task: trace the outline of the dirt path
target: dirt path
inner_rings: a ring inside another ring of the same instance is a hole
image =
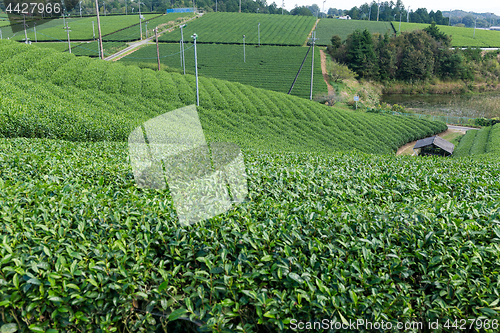
[[[315,30],[318,23],[320,19],[317,19],[317,20],[314,25],[307,37],[305,43],[304,42],[303,46],[307,46],[307,44],[310,37],[311,39],[312,33]]]
[[[330,96],[334,94],[334,90],[333,86],[330,85],[329,80],[329,76],[326,67],[326,55],[324,51],[322,50],[320,50],[321,62],[321,67],[324,80],[327,85],[328,89],[328,95]]]
[[[410,142],[399,148],[396,154],[396,155],[400,155],[404,153],[405,152],[411,151],[417,141],[412,141],[414,142]],[[450,128],[445,131],[436,135],[440,136],[442,138],[449,135],[453,133],[460,132],[463,134],[466,132],[460,129],[450,129]]]
[[[128,47],[120,51],[105,58],[105,60],[110,61],[115,61],[119,60],[124,57],[133,53],[142,47],[151,42],[155,39],[155,35],[137,42],[130,43]],[[158,33],[158,36],[162,35],[162,34],[170,32],[177,28],[180,25],[188,22],[202,16],[202,13],[195,16],[181,22],[181,23],[166,30]],[[165,26],[165,24],[158,26]]]

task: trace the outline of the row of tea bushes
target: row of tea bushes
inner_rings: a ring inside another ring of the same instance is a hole
[[[3,85],[10,87],[5,95],[23,106],[23,112],[10,108],[5,125],[0,133],[5,137],[23,136],[61,138],[72,141],[101,140],[124,141],[134,127],[146,120],[184,105],[194,104],[196,100],[194,76],[155,71],[60,53],[54,51],[5,41],[0,43],[0,72],[9,74],[2,77]],[[243,147],[257,148],[271,140],[276,150],[298,151],[317,150],[356,150],[374,153],[391,153],[407,142],[444,131],[446,127],[445,123],[383,115],[356,113],[329,107],[297,97],[221,80],[202,78],[200,92],[200,117],[208,136],[215,140],[230,139]],[[61,115],[48,118],[45,108],[56,108]],[[25,98],[36,99],[36,103],[25,103]],[[16,86],[24,86],[18,93]],[[248,135],[256,140],[247,140]]]

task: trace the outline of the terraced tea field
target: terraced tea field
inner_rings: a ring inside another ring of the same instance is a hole
[[[81,43],[78,47],[72,48],[72,53],[78,56],[99,57],[99,52],[98,41],[87,43]],[[103,42],[103,51],[105,56],[109,56],[129,46],[123,42]]]
[[[36,47],[41,48],[49,48],[57,50],[63,52],[67,52],[68,50],[68,43],[66,42],[46,42],[40,43],[42,42],[38,43],[35,43]],[[77,42],[71,42],[71,46],[72,50],[83,43]]]
[[[135,184],[126,140],[131,131],[149,119],[194,102],[194,77],[102,61],[9,41],[0,41],[0,282],[0,329],[7,332],[40,331],[50,332],[103,331],[125,332],[188,331],[196,325],[209,332],[272,332],[292,330],[295,324],[327,317],[337,326],[359,320],[390,323],[439,321],[444,332],[456,320],[482,319],[473,330],[496,333],[500,318],[497,311],[500,262],[500,163],[497,149],[472,158],[394,157],[395,149],[404,143],[444,131],[446,124],[412,118],[339,109],[294,96],[212,78],[200,77],[200,120],[208,142],[234,142],[242,148],[246,167],[248,194],[244,202],[225,213],[190,226],[179,225],[170,190],[144,189]],[[500,124],[488,129],[487,142],[499,148]]]
[[[473,156],[485,154],[500,154],[500,127],[498,124],[494,126],[485,127],[480,130],[471,130],[467,131],[466,135],[462,138],[453,155],[456,157]]]
[[[475,30],[475,39],[474,36],[474,28],[470,28],[449,26],[440,26],[437,27],[443,32],[452,37],[451,45],[454,47],[482,47],[489,48],[487,47],[495,48],[500,47],[500,31],[494,31],[478,29]],[[422,29],[430,25],[429,24],[411,23],[407,23],[403,22],[401,26],[401,31],[409,31]],[[393,25],[399,29],[399,22],[393,22]]]
[[[9,116],[3,119],[5,125],[2,129],[4,137],[22,136],[35,137],[63,138],[67,140],[126,140],[129,131],[148,118],[196,101],[194,76],[140,69],[135,66],[126,66],[73,55],[13,42],[1,44],[0,57],[3,61],[0,74],[5,74],[2,90]],[[249,133],[260,133],[251,148],[257,148],[272,138],[274,148],[280,150],[304,150],[311,145],[319,149],[317,139],[326,151],[349,148],[368,152],[387,153],[394,152],[400,145],[418,138],[440,132],[446,128],[444,123],[409,118],[357,113],[332,108],[297,97],[221,80],[200,77],[200,117],[207,122],[208,133],[221,133],[238,142],[246,141]],[[19,110],[9,104],[15,105],[27,100],[31,101]],[[228,119],[236,119],[241,125],[234,129],[234,122]],[[138,101],[126,100],[129,95],[134,96]],[[285,137],[281,133],[291,133]],[[113,96],[118,93],[125,96]],[[372,138],[366,143],[366,137]],[[71,101],[66,100],[71,95]]]
[[[271,15],[232,13],[229,12],[225,13],[220,12],[218,13],[208,13],[188,24],[184,30],[184,40],[191,40],[190,36],[194,33],[198,34],[198,39],[197,43],[218,43],[239,44],[243,43],[243,35],[246,35],[245,43],[250,44],[258,44],[258,25],[260,22],[260,39],[261,45],[273,45],[302,46],[306,40],[315,23],[315,18],[309,16]],[[162,35],[159,40],[165,42],[179,42],[181,37],[180,29],[177,29],[170,33]]]
[[[261,46],[249,45],[245,47],[246,62],[243,60],[243,45],[197,44],[198,56],[199,75],[247,84],[256,87],[286,93],[288,92],[304,58],[307,52],[308,47]],[[310,93],[311,60],[312,52],[310,51],[291,94],[309,99]],[[180,59],[179,44],[159,44],[161,64],[174,68],[182,69]],[[156,46],[152,45],[140,49],[127,57],[122,58],[120,62],[129,63],[146,62],[157,64],[156,53]],[[315,56],[315,68],[313,78],[313,96],[319,93],[327,94],[327,88],[322,76],[320,54],[316,47]],[[193,44],[189,43],[185,45],[186,69],[187,73],[194,74],[194,51]]]
[[[143,28],[143,38],[146,38],[146,26],[147,28],[149,37],[153,35],[153,29],[157,26],[161,27],[159,31],[163,28],[164,29],[169,28],[178,24],[183,20],[193,16],[195,14],[189,13],[171,13],[154,18],[143,20],[142,30]],[[140,27],[138,21],[136,25],[135,25],[119,31],[103,36],[103,41],[116,42],[134,41],[140,39]]]
[[[67,40],[67,34],[64,28],[64,22],[66,19],[71,30],[70,39],[75,41],[92,40],[95,32],[95,36],[98,36],[97,21],[96,17],[72,17],[65,19],[54,19],[42,24],[42,22],[28,22],[28,38],[34,42],[35,39],[33,24],[36,23],[37,41],[62,41]],[[139,15],[120,15],[118,16],[100,16],[102,33],[104,35],[112,33],[130,26],[139,23]],[[8,36],[15,40],[21,40],[25,38],[24,29],[14,35]],[[147,20],[160,16],[159,14],[143,14]],[[93,26],[92,22],[94,22],[94,30]]]
[[[366,29],[371,33],[379,33],[383,35],[386,33],[393,34],[394,32],[393,28],[390,22],[382,22],[359,20],[351,20],[329,19],[321,19],[318,24],[316,36],[318,39],[317,44],[323,46],[331,45],[331,39],[333,35],[339,35],[344,41],[347,37],[347,36],[356,30],[360,30],[362,31]]]

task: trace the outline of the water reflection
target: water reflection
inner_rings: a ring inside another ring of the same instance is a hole
[[[399,94],[383,95],[380,101],[385,103],[402,105],[409,109],[418,113],[436,115],[443,115],[472,118],[483,117],[489,118],[500,117],[500,93],[481,93],[483,94],[444,95],[440,94],[424,95],[405,95]]]

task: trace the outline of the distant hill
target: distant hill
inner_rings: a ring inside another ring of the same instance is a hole
[[[474,20],[477,18],[476,26],[480,28],[488,28],[491,26],[496,26],[500,25],[500,16],[493,13],[478,13],[470,11],[468,12],[461,10],[451,10],[451,25],[464,24],[465,27],[474,27]],[[450,17],[450,11],[443,11],[443,17]]]

